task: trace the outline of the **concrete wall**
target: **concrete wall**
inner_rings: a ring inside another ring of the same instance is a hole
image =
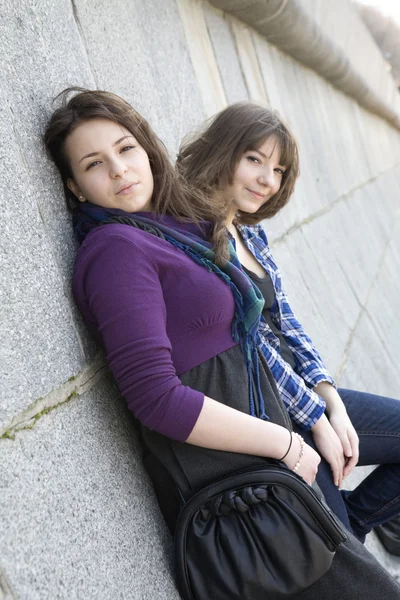
[[[174,155],[182,135],[227,103],[250,98],[276,107],[294,129],[300,143],[302,174],[293,201],[274,219],[266,224],[294,307],[341,385],[398,396],[400,335],[398,311],[400,255],[399,215],[400,169],[400,135],[388,123],[364,110],[313,72],[297,63],[238,21],[197,0],[96,0],[20,0],[19,4],[0,1],[0,111],[1,294],[0,507],[0,598],[28,600],[178,599],[171,571],[171,541],[156,507],[153,492],[141,465],[134,425],[105,368],[103,356],[88,335],[71,300],[70,281],[75,246],[58,176],[45,156],[39,140],[55,94],[70,84],[107,89],[119,93],[144,113]],[[357,59],[360,70],[371,64],[371,85],[388,91],[385,96],[397,110],[397,100],[390,97],[392,85],[372,41],[357,20],[357,28],[340,27],[342,11],[356,23],[356,18],[348,2],[307,1],[308,9],[327,30]],[[371,535],[369,546],[392,572],[400,573],[400,562],[386,555]]]

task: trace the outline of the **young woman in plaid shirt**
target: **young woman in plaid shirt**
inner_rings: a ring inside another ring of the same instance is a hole
[[[333,380],[311,340],[295,316],[283,288],[279,271],[271,252],[266,234],[260,222],[273,216],[290,200],[299,171],[297,146],[294,138],[275,112],[250,103],[238,103],[222,111],[195,137],[190,138],[182,145],[177,162],[178,171],[190,184],[207,193],[218,203],[227,208],[219,234],[222,238],[227,230],[244,270],[252,281],[264,293],[265,303],[259,331],[261,340],[260,345],[296,431],[300,432],[309,444],[316,449],[323,459],[318,470],[317,480],[331,507],[346,525],[363,543],[367,532],[400,514],[400,404],[397,400],[355,391],[336,388]],[[352,492],[340,491],[344,479],[356,465],[380,465]]]

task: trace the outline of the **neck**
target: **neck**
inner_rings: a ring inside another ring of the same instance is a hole
[[[237,230],[234,224],[234,219],[236,215],[237,209],[233,206],[230,211],[229,211],[225,221],[225,225],[230,232],[232,233]]]
[[[233,222],[230,222],[232,223],[226,225],[226,226],[228,230],[234,238],[236,238],[238,234],[238,232]]]

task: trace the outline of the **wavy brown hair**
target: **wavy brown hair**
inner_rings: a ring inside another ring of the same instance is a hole
[[[201,132],[184,140],[179,152],[176,168],[189,184],[209,195],[219,199],[225,187],[232,184],[234,173],[239,162],[245,152],[258,149],[268,138],[274,138],[280,150],[280,164],[286,167],[279,191],[254,214],[238,211],[237,222],[245,224],[254,224],[273,216],[289,201],[299,174],[299,163],[297,143],[289,128],[283,123],[277,112],[249,102],[240,102],[227,107],[206,123]]]
[[[218,210],[205,195],[186,182],[174,168],[164,145],[154,132],[146,120],[127,102],[115,94],[106,91],[90,90],[78,87],[69,87],[55,98],[62,103],[52,114],[44,133],[44,141],[48,154],[59,170],[62,180],[68,208],[72,209],[80,203],[66,185],[69,178],[73,179],[71,167],[65,151],[65,143],[68,137],[79,125],[92,119],[106,119],[114,121],[129,130],[144,149],[148,156],[154,180],[154,189],[151,202],[153,211],[160,214],[168,214],[183,220],[187,219],[198,223],[202,220],[218,220]]]

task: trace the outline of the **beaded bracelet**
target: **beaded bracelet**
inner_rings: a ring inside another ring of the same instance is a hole
[[[299,434],[295,433],[293,434],[299,439],[300,445],[300,454],[298,460],[292,470],[292,471],[297,472],[300,466],[301,458],[302,458],[304,454],[304,450],[305,444],[304,439]]]
[[[283,461],[286,457],[290,451],[292,444],[293,439],[292,432],[289,431],[290,437],[290,441],[289,446],[286,452],[282,458],[281,458],[277,460]]]

